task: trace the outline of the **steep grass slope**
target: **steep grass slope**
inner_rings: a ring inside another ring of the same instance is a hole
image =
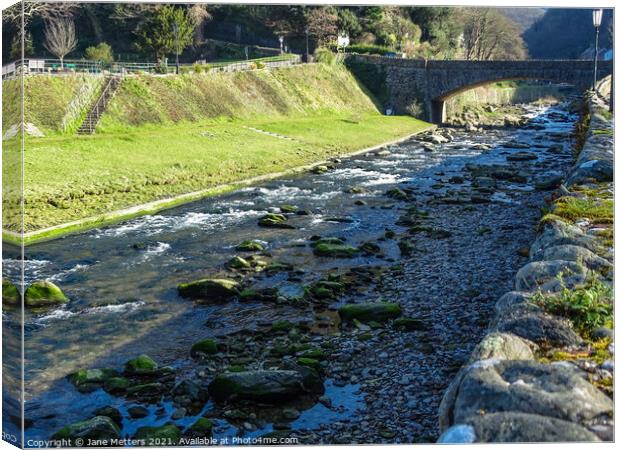
[[[129,127],[148,125],[162,125],[183,122],[191,122],[220,117],[244,119],[262,117],[322,115],[328,113],[377,113],[373,102],[361,89],[355,79],[344,67],[315,64],[268,70],[259,70],[230,73],[187,74],[176,77],[156,77],[146,75],[126,78],[110,104],[98,128],[98,132],[116,131]]]
[[[62,132],[62,123],[71,103],[82,90],[89,85],[96,89],[102,82],[102,78],[88,75],[69,75],[65,76],[49,75],[34,75],[25,77],[24,82],[24,110],[25,122],[34,124],[39,130],[46,134]],[[5,131],[13,125],[20,123],[21,109],[21,78],[16,78],[3,81],[2,86],[3,95],[2,100],[2,126]]]

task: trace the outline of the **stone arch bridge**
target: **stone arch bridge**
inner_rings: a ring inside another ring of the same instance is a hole
[[[427,119],[440,125],[445,119],[445,101],[456,94],[481,85],[506,80],[520,80],[525,79],[550,81],[569,84],[585,91],[593,85],[593,62],[584,60],[515,60],[511,61],[417,60],[361,55],[352,55],[347,57],[347,63],[364,64],[372,64],[380,68],[381,75],[385,80],[389,101],[396,113],[405,113],[411,104],[420,103],[424,104]],[[613,61],[599,61],[597,78],[600,79],[612,73]]]

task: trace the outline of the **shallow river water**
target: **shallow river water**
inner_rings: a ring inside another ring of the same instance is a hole
[[[238,253],[234,247],[248,238],[264,243],[268,260],[291,264],[295,270],[264,275],[245,275],[245,283],[253,288],[309,285],[329,272],[364,266],[389,268],[401,264],[416,264],[402,261],[397,239],[383,239],[386,229],[401,235],[407,227],[396,225],[404,207],[384,194],[396,186],[410,188],[420,203],[439,196],[451,194],[450,177],[463,176],[465,164],[507,164],[506,155],[524,150],[502,146],[508,141],[526,142],[538,157],[533,179],[560,174],[570,159],[570,142],[566,138],[575,119],[559,107],[527,106],[530,128],[488,130],[471,133],[451,129],[452,141],[437,145],[431,153],[419,137],[387,148],[388,152],[370,153],[337,161],[333,169],[321,174],[308,173],[284,178],[107,227],[26,248],[25,283],[46,278],[61,287],[71,301],[65,306],[38,313],[27,311],[25,323],[25,352],[27,439],[46,439],[64,425],[90,417],[95,409],[109,405],[117,406],[123,415],[123,436],[132,436],[139,427],[172,421],[183,429],[214,406],[210,400],[199,413],[171,420],[175,408],[169,400],[148,407],[148,416],[132,420],[126,413],[131,403],[100,390],[82,395],[65,377],[83,367],[121,367],[126,360],[144,353],[184,374],[196,370],[187,349],[200,338],[228,336],[242,330],[254,330],[282,319],[313,321],[314,312],[291,306],[253,301],[235,301],[213,304],[197,304],[178,295],[177,284],[202,278],[236,276],[224,268],[227,261]],[[318,402],[301,408],[301,414],[289,423],[292,430],[319,429],[323,424],[354,420],[367,406],[365,389],[357,382],[336,382],[329,375],[324,380],[330,407]],[[308,243],[312,236],[341,237],[354,246],[377,239],[383,253],[344,259],[315,257]],[[276,212],[286,203],[307,211],[307,215],[291,214],[288,221],[295,229],[274,229],[257,227],[257,220],[267,212]],[[217,418],[214,436],[257,436],[275,429],[269,419],[245,430],[233,421]],[[492,205],[512,205],[533,188],[531,182],[508,184],[488,196]],[[18,274],[18,254],[15,248],[4,247],[4,276],[14,280]],[[374,298],[381,293],[376,289],[357,293],[355,301]],[[563,147],[561,156],[543,151],[559,141]],[[5,329],[13,327],[15,318],[6,310],[3,316]],[[6,429],[17,432],[15,424],[5,419]],[[352,298],[335,298],[331,308]],[[469,180],[456,187],[470,188]],[[448,254],[437,254],[436,259],[448,258]],[[438,286],[445,281],[436,273]]]

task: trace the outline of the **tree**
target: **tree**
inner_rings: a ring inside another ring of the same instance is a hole
[[[306,15],[306,25],[311,35],[313,35],[316,39],[319,47],[325,45],[330,41],[336,39],[338,31],[338,16],[335,8],[330,6],[325,7],[310,8]]]
[[[11,44],[10,55],[11,59],[16,60],[21,59],[22,55],[22,40],[20,34],[16,34],[12,40]],[[24,37],[23,42],[24,57],[30,57],[34,55],[34,50],[32,36],[30,32],[27,32]]]
[[[113,52],[111,46],[105,42],[100,42],[97,46],[93,46],[86,48],[85,53],[85,58],[89,60],[100,61],[106,64],[111,64],[114,60]]]
[[[61,69],[64,68],[64,57],[75,49],[77,45],[77,40],[75,32],[75,25],[72,19],[65,18],[58,18],[54,19],[49,19],[45,21],[45,38],[44,47],[51,53],[59,58],[61,62]]]
[[[349,9],[342,8],[338,10],[338,26],[339,30],[347,33],[350,37],[354,37],[360,34],[362,30],[362,27],[356,15]]]
[[[518,26],[496,9],[490,8],[462,8],[464,51],[464,58],[470,60],[513,59],[523,59],[526,55],[525,46]]]
[[[161,61],[167,54],[175,52],[178,44],[179,52],[182,52],[186,47],[192,43],[193,34],[195,29],[195,23],[188,12],[182,8],[166,5],[154,11],[144,23],[140,26],[136,32],[137,38],[136,45],[138,49],[145,52],[154,54],[158,61]],[[177,29],[175,34],[175,25]]]

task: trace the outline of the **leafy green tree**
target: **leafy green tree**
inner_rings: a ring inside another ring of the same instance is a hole
[[[11,44],[10,55],[12,60],[16,60],[21,58],[22,54],[22,43],[20,38],[20,34],[16,34],[12,40]],[[24,57],[30,57],[34,56],[34,50],[32,36],[30,32],[26,32],[24,39]]]
[[[110,45],[105,42],[100,42],[97,46],[93,46],[86,48],[85,53],[85,58],[89,60],[100,61],[106,64],[111,64],[114,60],[112,48]]]
[[[137,38],[136,43],[136,47],[141,51],[155,55],[158,61],[163,59],[165,55],[175,52],[178,38],[178,49],[181,53],[192,41],[195,28],[195,23],[192,19],[188,11],[179,7],[167,5],[154,11],[142,25],[136,31]],[[178,30],[175,34],[175,24]]]
[[[354,12],[349,9],[341,8],[338,11],[338,27],[340,31],[345,31],[351,38],[355,37],[361,33],[362,27],[357,17]]]

